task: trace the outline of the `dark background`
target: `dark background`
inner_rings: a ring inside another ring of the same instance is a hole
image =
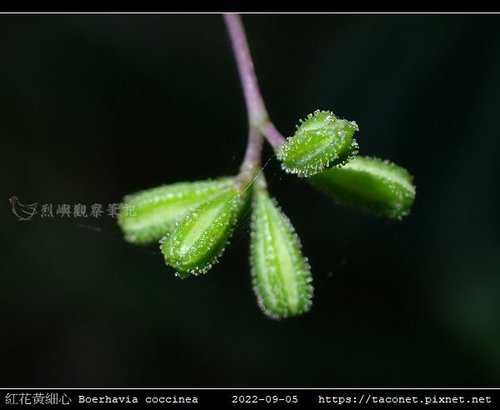
[[[400,223],[375,219],[338,206],[304,182],[283,174],[273,159],[266,168],[270,189],[294,224],[312,266],[316,294],[311,312],[295,320],[271,321],[260,312],[252,292],[248,262],[248,233],[239,231],[219,264],[203,277],[181,281],[164,263],[157,246],[145,249],[125,243],[113,218],[39,218],[20,223],[11,212],[9,197],[16,195],[25,203],[77,204],[114,203],[130,192],[171,182],[236,174],[246,145],[246,114],[236,70],[222,20],[218,15],[58,15],[1,15],[0,20],[0,169],[1,173],[0,384],[6,386],[321,386],[500,386],[500,247],[499,210],[500,16],[386,15],[248,15],[244,17],[259,79],[272,118],[283,133],[289,135],[300,118],[319,107],[358,122],[361,154],[388,158],[409,169],[415,177],[418,195],[411,215]],[[265,160],[273,155],[267,147]]]

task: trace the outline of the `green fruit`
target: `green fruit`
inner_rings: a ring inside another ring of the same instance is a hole
[[[234,178],[230,177],[223,177],[218,179],[193,182],[181,182],[149,189],[126,196],[124,201],[120,208],[120,212],[118,216],[118,222],[125,235],[125,239],[130,242],[140,244],[147,244],[158,240],[170,232],[177,220],[191,210],[233,184]]]
[[[300,241],[294,229],[286,215],[281,211],[275,200],[270,198],[266,190],[256,190],[253,205],[253,209],[251,233],[251,261],[254,290],[257,296],[259,305],[265,314],[273,318],[284,318],[292,316],[296,316],[308,311],[311,307],[313,290],[310,269],[307,259],[302,255]]]
[[[193,209],[179,220],[170,234],[161,240],[161,250],[164,255],[166,264],[176,268],[178,276],[185,277],[207,272],[222,254],[245,203],[245,198],[236,187],[232,186]]]
[[[405,169],[393,163],[376,158],[358,156],[339,168],[333,168],[309,178],[311,183],[332,196],[339,202],[367,212],[395,219],[399,219],[408,214],[414,201],[416,191],[412,182],[413,178]]]
[[[356,154],[358,146],[353,136],[358,127],[356,123],[337,118],[331,111],[317,111],[308,116],[297,129],[294,135],[281,144],[276,152],[277,158],[282,162],[282,167],[286,172],[298,175],[300,177],[309,177],[331,167],[342,165]]]

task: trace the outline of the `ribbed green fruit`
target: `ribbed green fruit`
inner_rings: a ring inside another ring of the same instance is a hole
[[[245,203],[244,195],[235,186],[231,186],[193,209],[179,220],[170,234],[161,240],[161,250],[164,255],[166,264],[176,268],[178,276],[185,277],[207,272],[219,258],[223,252]]]
[[[118,222],[125,235],[125,239],[130,242],[140,244],[147,244],[158,240],[169,233],[178,219],[194,208],[233,184],[234,177],[223,177],[218,179],[192,182],[181,182],[149,189],[126,196],[118,216]]]
[[[295,134],[278,147],[276,154],[284,170],[289,173],[295,174],[300,177],[309,177],[333,166],[341,165],[357,153],[358,146],[353,136],[358,127],[356,123],[337,118],[331,111],[316,111],[305,119],[297,129]]]
[[[294,229],[286,215],[281,211],[275,200],[270,198],[266,190],[256,190],[254,197],[251,230],[251,261],[254,290],[257,296],[259,305],[265,314],[273,318],[283,318],[300,315],[310,309],[312,302],[313,287],[310,269],[307,259],[302,255],[300,241]]]
[[[375,158],[357,156],[342,167],[327,170],[310,178],[310,183],[329,194],[339,202],[370,213],[396,219],[400,219],[408,214],[414,201],[416,192],[413,183],[413,177],[403,168],[391,162]]]

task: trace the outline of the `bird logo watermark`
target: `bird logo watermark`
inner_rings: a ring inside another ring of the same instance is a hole
[[[37,216],[41,218],[93,218],[108,217],[115,218],[120,214],[133,217],[137,215],[134,206],[126,205],[118,203],[112,203],[104,204],[100,203],[86,204],[79,203],[71,204],[64,203],[60,204],[46,203],[37,203],[25,204],[21,203],[18,197],[14,195],[9,200],[12,209],[12,213],[16,216],[19,221],[28,221],[32,220]]]
[[[12,196],[9,200],[11,204],[13,214],[21,221],[27,221],[32,219],[37,212],[37,207],[38,203],[33,203],[28,205],[26,204],[22,204],[19,200],[17,196]]]

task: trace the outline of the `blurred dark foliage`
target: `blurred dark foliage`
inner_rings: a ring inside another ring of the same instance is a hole
[[[273,120],[287,136],[301,117],[320,107],[359,123],[361,154],[391,159],[414,173],[418,196],[411,215],[400,224],[372,218],[338,206],[304,182],[282,173],[274,159],[265,167],[271,189],[298,231],[314,272],[315,296],[312,312],[300,318],[278,322],[267,319],[258,309],[249,276],[247,225],[238,232],[219,265],[203,277],[182,281],[164,263],[157,247],[142,248],[125,244],[113,218],[40,218],[20,223],[11,212],[9,197],[18,195],[22,203],[83,204],[119,202],[124,194],[160,184],[236,173],[244,151],[247,124],[241,91],[222,19],[216,15],[1,15],[0,24],[1,249],[0,306],[2,321],[0,344],[0,385],[13,386],[498,386],[500,382],[500,247],[498,170],[500,85],[500,16],[390,15],[244,15],[257,72]],[[266,148],[265,161],[273,154]]]

